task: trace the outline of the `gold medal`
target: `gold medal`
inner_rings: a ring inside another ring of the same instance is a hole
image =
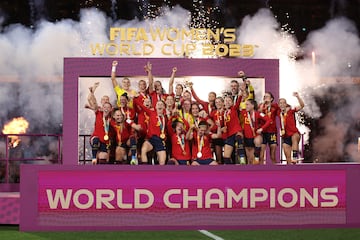
[[[109,136],[106,134],[105,136],[104,134],[104,139],[105,141],[109,140]]]
[[[130,123],[132,122],[131,119],[127,119],[126,121],[128,124],[132,124]]]
[[[200,152],[197,153],[197,158],[201,158],[202,157],[202,153]]]
[[[165,139],[165,134],[163,133],[161,133],[160,136],[161,139]]]

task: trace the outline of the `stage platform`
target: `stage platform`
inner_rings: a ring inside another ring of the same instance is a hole
[[[20,193],[18,192],[0,192],[0,224],[19,224],[20,220],[19,221],[20,215]]]

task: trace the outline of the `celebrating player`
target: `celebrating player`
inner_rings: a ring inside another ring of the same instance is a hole
[[[238,97],[236,102],[237,103],[233,104],[233,98],[230,96],[226,96],[224,99],[225,104],[224,117],[224,124],[226,131],[224,134],[226,135],[224,150],[224,164],[232,164],[231,156],[235,145],[235,141],[236,141],[238,137],[236,136],[242,137],[242,127],[241,127],[238,115],[239,104],[241,100],[241,97]]]
[[[268,117],[261,113],[255,110],[256,108],[256,101],[251,99],[246,101],[246,109],[241,111],[241,117],[244,123],[243,125],[244,133],[244,142],[247,159],[249,164],[259,164],[260,153],[261,149],[262,141],[263,141],[261,133],[270,125],[271,121]],[[262,122],[266,122],[262,125],[261,124]]]
[[[189,165],[190,163],[191,158],[190,145],[189,141],[186,137],[185,126],[183,121],[179,121],[176,117],[173,118],[176,120],[171,119],[167,124],[172,126],[168,126],[168,132],[171,139],[171,160],[176,162],[176,164],[181,165]]]
[[[263,130],[262,134],[263,138],[263,142],[261,147],[260,160],[260,164],[263,164],[265,155],[266,146],[269,145],[270,151],[270,157],[273,164],[277,163],[276,162],[276,156],[277,138],[277,134],[276,117],[279,110],[278,104],[273,102],[274,98],[271,92],[265,92],[264,98],[264,102],[263,103],[259,105],[259,111],[267,116],[271,119],[271,122],[268,128]]]
[[[116,109],[113,113],[113,117],[114,121],[111,121],[111,124],[115,132],[115,136],[114,140],[115,144],[115,163],[120,164],[122,164],[125,160],[126,162],[126,150],[130,145],[130,134],[134,132],[131,131],[131,127],[129,123],[125,121],[125,116],[120,109]]]
[[[210,117],[215,123],[218,122],[221,129],[225,131],[224,118],[224,99],[221,97],[217,97],[215,100],[215,110],[214,110],[210,113]],[[226,137],[227,136],[223,133],[221,138],[219,138],[213,139],[212,144],[213,142],[216,160],[218,163],[222,163],[222,154],[224,145],[224,141]],[[217,132],[217,130],[218,126],[216,125],[210,130],[213,132]]]
[[[186,136],[188,140],[193,140],[192,149],[192,157],[194,160],[191,165],[217,165],[217,162],[212,159],[211,142],[212,139],[221,138],[221,128],[222,127],[218,126],[216,134],[209,131],[209,126],[206,121],[202,121],[199,123],[199,127],[197,131],[194,131],[195,125],[190,128]],[[219,125],[219,123],[216,124]]]
[[[113,61],[112,64],[111,76],[111,80],[113,85],[114,90],[117,96],[117,106],[120,106],[120,97],[126,92],[129,99],[129,100],[128,104],[130,108],[133,108],[133,99],[137,94],[135,90],[130,88],[131,85],[130,82],[129,78],[125,77],[126,78],[123,78],[121,86],[118,83],[116,79],[116,70],[118,63],[117,61]]]
[[[162,101],[157,101],[155,108],[155,110],[151,109],[145,107],[142,102],[141,102],[136,99],[136,104],[139,104],[149,117],[149,128],[147,134],[147,140],[143,143],[141,151],[141,158],[142,162],[148,162],[147,153],[154,149],[155,149],[158,159],[160,165],[164,165],[166,160],[166,147],[165,143],[167,130],[166,131],[167,118],[164,113],[165,107],[165,103]]]
[[[104,164],[109,162],[110,144],[110,139],[113,134],[112,128],[110,126],[112,106],[110,103],[107,102],[103,104],[102,111],[98,110],[95,111],[95,121],[94,130],[90,138],[90,143],[92,147],[92,152],[93,156],[92,161],[93,164],[98,164],[96,163]]]
[[[299,131],[296,126],[296,122],[295,113],[299,111],[304,108],[304,103],[302,99],[296,91],[293,95],[298,99],[299,105],[292,110],[287,103],[286,99],[282,98],[279,99],[279,106],[280,110],[278,114],[280,118],[281,128],[282,145],[285,156],[288,164],[292,163],[295,164],[299,159],[299,149],[300,135]],[[294,152],[291,157],[291,151]]]
[[[198,97],[193,88],[193,84],[190,85],[191,91],[191,93],[194,98],[202,107],[207,113],[208,114],[209,114],[215,109],[215,105],[216,93],[214,92],[210,92],[208,95],[208,102],[202,100]]]

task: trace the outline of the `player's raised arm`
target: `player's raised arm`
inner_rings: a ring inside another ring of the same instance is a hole
[[[148,85],[149,93],[155,92],[154,91],[154,81],[152,73],[152,64],[150,62],[146,62],[148,63],[144,66],[144,68],[148,75]]]
[[[116,78],[116,70],[118,63],[117,61],[113,61],[112,63],[111,78],[114,89],[117,85],[118,87],[118,84]]]
[[[97,87],[99,86],[99,82],[95,82],[93,86],[89,87],[89,92],[90,90],[87,100],[88,100],[88,104],[85,105],[85,108],[92,109],[90,110],[96,111],[98,108],[98,104],[96,98],[94,94]]]
[[[172,72],[170,77],[168,93],[171,94],[175,93],[174,92],[174,87],[173,87],[176,71],[177,73],[177,67],[173,67]]]
[[[303,100],[300,96],[298,92],[294,92],[293,95],[294,96],[298,99],[299,104],[300,105],[296,107],[297,112],[298,111],[304,108],[305,105]]]

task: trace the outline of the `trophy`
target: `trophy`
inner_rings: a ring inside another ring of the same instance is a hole
[[[190,80],[186,79],[185,82],[185,84],[184,84],[186,88],[187,88],[191,89],[193,85],[193,84]]]
[[[244,82],[247,78],[244,71],[239,71],[238,74],[239,77],[243,79]]]

